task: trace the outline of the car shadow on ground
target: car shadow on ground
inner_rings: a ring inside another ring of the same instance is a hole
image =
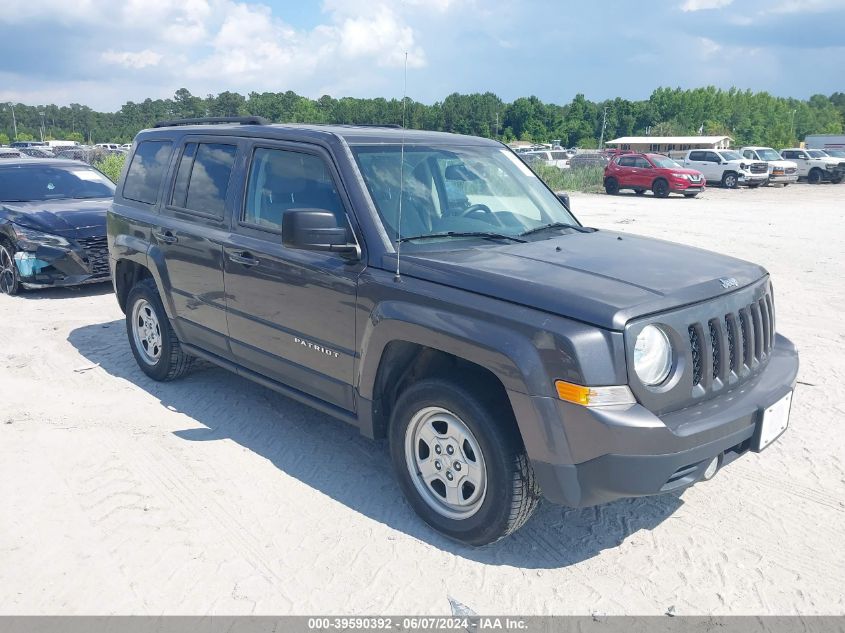
[[[581,509],[562,508],[542,500],[533,518],[518,532],[499,542],[480,548],[468,547],[441,536],[418,519],[404,499],[393,474],[385,441],[368,441],[357,429],[232,373],[203,362],[182,380],[160,384],[148,378],[137,366],[128,345],[122,320],[84,326],[71,331],[68,340],[81,354],[113,376],[129,381],[148,392],[167,408],[187,415],[203,426],[174,432],[183,441],[213,441],[229,439],[271,461],[279,469],[355,511],[438,548],[481,563],[539,569],[565,567],[596,556],[605,549],[616,547],[636,532],[652,530],[676,511],[684,502],[675,494],[620,501],[593,508]]]
[[[89,297],[98,296],[115,292],[110,280],[109,281],[73,286],[57,287],[33,289],[22,289],[17,296],[20,298],[30,300],[59,299],[77,297]]]

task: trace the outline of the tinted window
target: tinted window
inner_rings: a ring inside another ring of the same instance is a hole
[[[700,161],[706,161],[706,153],[699,151],[692,151],[689,156],[689,160]]]
[[[112,198],[115,185],[97,170],[84,165],[70,163],[66,165],[35,165],[0,167],[0,201],[27,201],[61,199]]]
[[[188,143],[181,157],[171,200],[171,205],[221,217],[223,216],[230,178],[237,149],[234,144]]]
[[[647,169],[652,167],[650,163],[644,158],[640,157],[635,157],[634,159],[633,166],[639,168],[645,168]]]
[[[333,212],[340,222],[345,223],[345,211],[325,162],[318,156],[293,151],[259,148],[254,153],[250,170],[246,202],[243,217],[244,222],[281,231],[282,219],[285,212],[295,209],[321,209]]]
[[[144,141],[139,144],[133,158],[127,174],[123,189],[123,197],[147,204],[155,204],[159,187],[170,156],[172,144],[170,141]]]
[[[634,164],[634,157],[621,157],[617,160],[617,164],[622,167],[632,167]]]

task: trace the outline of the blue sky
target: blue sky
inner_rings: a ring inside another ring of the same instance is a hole
[[[170,96],[182,86],[199,95],[224,91],[294,91],[309,96],[401,96],[403,56],[408,52],[408,94],[429,104],[455,92],[493,91],[506,100],[533,94],[548,102],[567,103],[577,92],[595,100],[619,96],[639,100],[659,86],[734,86],[801,98],[845,90],[845,0],[660,0],[586,2],[557,0],[266,0],[262,2],[219,0],[4,0],[0,18],[0,101],[66,104],[76,102],[111,111],[129,100]]]

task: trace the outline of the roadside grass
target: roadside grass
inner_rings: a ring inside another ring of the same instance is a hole
[[[592,165],[574,169],[561,169],[553,166],[541,165],[536,165],[532,167],[553,191],[603,192],[603,182],[604,170],[603,166]]]
[[[125,155],[120,155],[115,154],[111,155],[108,155],[100,160],[95,162],[93,166],[102,172],[111,180],[116,183],[118,180],[125,161]]]

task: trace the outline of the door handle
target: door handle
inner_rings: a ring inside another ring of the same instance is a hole
[[[228,257],[230,261],[241,264],[248,267],[252,267],[257,265],[260,263],[258,259],[254,257],[248,252],[233,252],[229,253]]]
[[[170,244],[178,243],[178,238],[170,231],[168,230],[163,232],[153,232],[153,234],[159,241]]]

